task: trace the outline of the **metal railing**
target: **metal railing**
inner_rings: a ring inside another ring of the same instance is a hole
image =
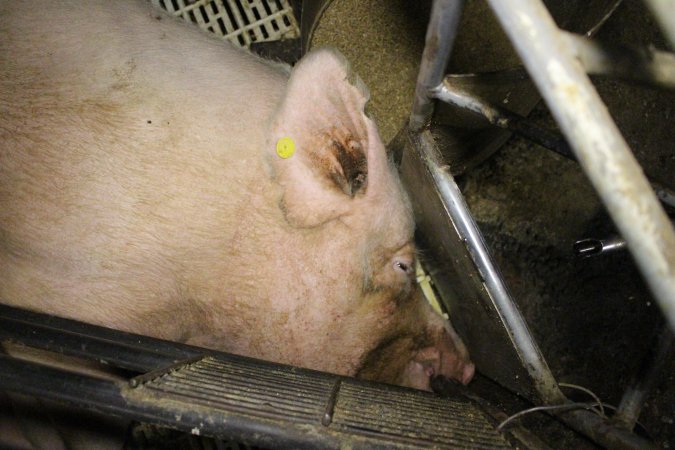
[[[568,141],[560,147],[577,160],[595,188],[624,239],[668,323],[656,353],[663,353],[673,343],[669,328],[675,329],[675,232],[651,185],[646,178],[589,79],[583,65],[584,59],[590,71],[618,72],[620,76],[631,76],[625,65],[613,71],[610,53],[587,39],[559,30],[541,0],[487,0]],[[537,136],[537,132],[522,126],[522,118],[482,103],[453,88],[444,77],[458,28],[464,2],[460,0],[434,0],[407,133],[408,157],[420,160],[411,164],[432,183],[436,194],[456,234],[454,251],[460,250],[473,265],[476,292],[471,295],[496,314],[538,396],[544,404],[561,404],[567,402],[498,271],[457,185],[441,157],[429,127],[434,110],[434,100],[448,101],[483,114],[493,124]],[[640,380],[626,394],[617,416],[625,418],[623,427],[587,411],[574,411],[559,415],[561,420],[603,445],[613,448],[649,448],[649,443],[631,432],[645,396],[644,391],[654,380]],[[659,52],[653,57],[642,58],[639,53],[631,55],[631,64],[656,65],[640,72],[656,74],[641,81],[672,89],[675,84],[675,57],[667,52]],[[662,14],[659,19],[672,45],[675,16]],[[656,10],[667,2],[674,11],[675,2],[650,0],[649,4]],[[659,367],[646,371],[652,379]],[[558,142],[562,139],[547,139]]]

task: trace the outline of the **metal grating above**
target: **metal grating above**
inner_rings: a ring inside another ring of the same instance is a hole
[[[288,0],[150,0],[153,5],[162,9],[173,15],[198,25],[201,29],[215,34],[236,45],[247,48],[253,43],[265,42],[296,38],[300,38],[300,31],[291,6]]]

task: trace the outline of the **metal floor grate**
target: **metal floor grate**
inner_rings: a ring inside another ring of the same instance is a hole
[[[474,402],[458,392],[448,397],[394,386],[363,381],[160,340],[0,305],[0,341],[88,361],[103,362],[108,368],[119,369],[118,377],[102,377],[96,373],[76,371],[76,367],[56,367],[0,353],[0,390],[26,395],[184,433],[199,435],[198,442],[219,439],[270,449],[303,449],[327,448],[384,449],[436,448],[494,449],[507,448],[509,444]],[[176,448],[181,441],[192,446],[191,436],[175,438],[168,434],[169,444],[163,448]]]
[[[258,362],[225,360],[210,356],[181,368],[157,375],[124,394],[129,402],[151,403],[158,401],[168,405],[178,414],[183,410],[192,412],[208,410],[211,423],[202,422],[191,430],[195,434],[213,434],[212,427],[238,421],[256,421],[264,427],[285,429],[288,433],[313,434],[321,438],[321,446],[334,442],[337,447],[348,442],[356,448],[457,448],[488,449],[509,448],[508,444],[487,420],[483,413],[467,400],[442,398],[435,395],[396,387],[358,381],[321,373],[286,367],[262,371]]]
[[[422,395],[418,392],[400,390],[394,391],[378,389],[373,386],[364,386],[353,383],[344,383],[340,391],[340,396],[335,409],[334,425],[354,433],[362,433],[382,435],[401,444],[427,442],[432,445],[440,445],[455,448],[478,448],[495,449],[508,447],[503,439],[486,420],[483,414],[472,403],[453,400],[432,395]]]

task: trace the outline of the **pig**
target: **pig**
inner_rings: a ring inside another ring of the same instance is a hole
[[[157,10],[144,1],[1,1],[0,5],[0,302],[131,332],[307,368],[428,390],[431,376],[442,375],[468,384],[475,370],[466,349],[448,322],[432,311],[414,281],[415,253],[411,205],[374,123],[363,111],[370,94],[337,50],[319,49],[306,54],[293,68],[259,58],[216,39]]]

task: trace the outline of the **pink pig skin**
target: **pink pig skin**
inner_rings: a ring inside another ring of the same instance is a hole
[[[368,90],[336,51],[324,49],[311,52],[293,69],[251,56],[161,13],[142,1],[55,1],[0,1],[0,302],[134,332],[320,370],[428,389],[430,375],[444,375],[468,384],[474,370],[463,345],[448,323],[431,311],[414,284],[413,221],[409,202],[373,123],[364,113]],[[281,159],[274,150],[281,137],[292,138],[296,152],[289,159]]]

